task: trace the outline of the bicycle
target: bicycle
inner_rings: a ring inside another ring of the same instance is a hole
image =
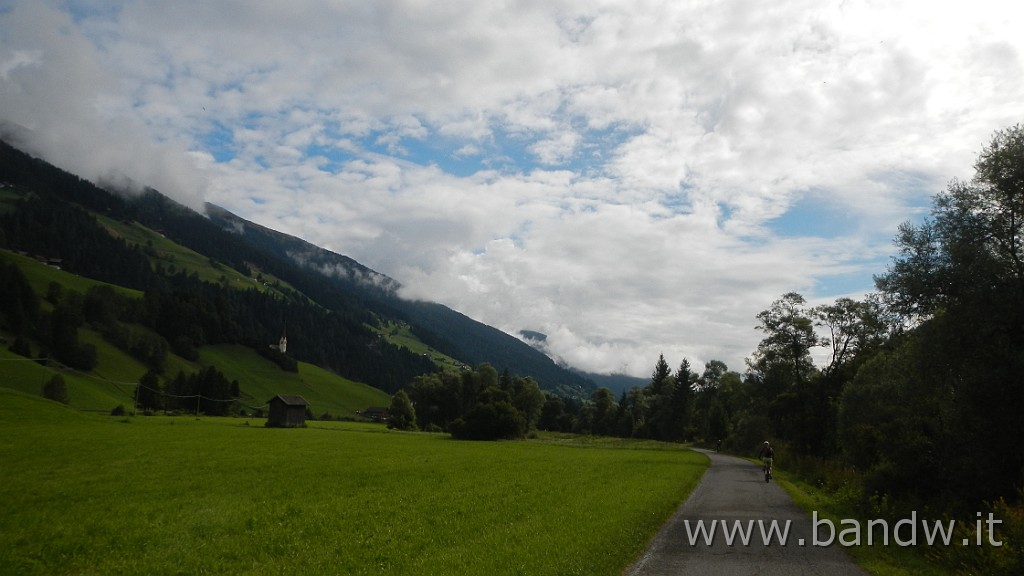
[[[765,482],[768,483],[772,478],[772,470],[773,458],[767,457],[762,460],[764,461],[763,470],[765,477]]]

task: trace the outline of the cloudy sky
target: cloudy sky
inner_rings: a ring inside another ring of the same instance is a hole
[[[800,291],[812,304],[867,293],[894,253],[892,242],[898,223],[925,217],[932,197],[952,178],[970,178],[975,157],[995,130],[1024,121],[1024,9],[1007,2],[764,0],[702,1],[451,0],[25,1],[0,0],[0,119],[25,147],[64,168],[99,182],[146,184],[196,208],[212,201],[249,219],[347,255],[404,283],[406,296],[437,301],[513,334],[524,328],[547,333],[551,354],[580,369],[649,376],[660,352],[673,365],[720,359],[739,371],[761,338],[754,316],[787,291]]]

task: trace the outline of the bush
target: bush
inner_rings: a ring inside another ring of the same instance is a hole
[[[450,424],[449,430],[454,438],[468,440],[523,439],[527,430],[526,422],[521,413],[507,401],[498,401],[493,403],[478,404],[466,414],[465,418],[459,418]]]
[[[42,393],[45,398],[67,404],[69,403],[69,396],[67,386],[62,376],[58,374],[53,376],[43,387]]]
[[[112,409],[110,415],[113,416],[123,416],[126,414],[126,410],[123,404],[117,406]]]
[[[982,545],[936,547],[930,551],[930,556],[941,563],[957,570],[957,574],[969,575],[982,574],[993,576],[1012,576],[1024,574],[1024,501],[1009,505],[1003,498],[987,507],[987,512],[982,514],[984,524],[990,514],[1002,523],[993,525],[992,535],[987,533],[988,527],[983,524]],[[952,541],[957,542],[965,541],[975,545],[977,536],[977,526],[973,520],[969,522],[958,522]],[[1000,542],[1000,546],[991,545],[991,542]]]

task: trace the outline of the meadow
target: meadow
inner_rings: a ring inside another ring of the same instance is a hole
[[[261,420],[155,416],[124,418],[87,414],[29,395],[0,387],[0,566],[10,574],[297,574],[619,574],[642,550],[661,524],[695,486],[707,464],[705,457],[672,444],[550,436],[515,442],[459,442],[439,434],[394,432],[377,425],[342,422],[313,422],[305,429],[267,429]]]
[[[202,365],[215,366],[229,378],[240,382],[245,404],[258,407],[265,407],[268,400],[278,394],[302,395],[309,403],[311,410],[317,418],[328,412],[334,417],[357,418],[359,412],[374,406],[390,406],[391,395],[368,385],[350,380],[311,364],[300,362],[298,373],[285,372],[247,347],[236,345],[203,346],[200,350],[200,361]]]

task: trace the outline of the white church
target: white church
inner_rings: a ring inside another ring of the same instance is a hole
[[[283,332],[278,344],[276,345],[272,344],[268,346],[273,349],[278,350],[282,353],[287,353],[287,341],[286,330]]]

